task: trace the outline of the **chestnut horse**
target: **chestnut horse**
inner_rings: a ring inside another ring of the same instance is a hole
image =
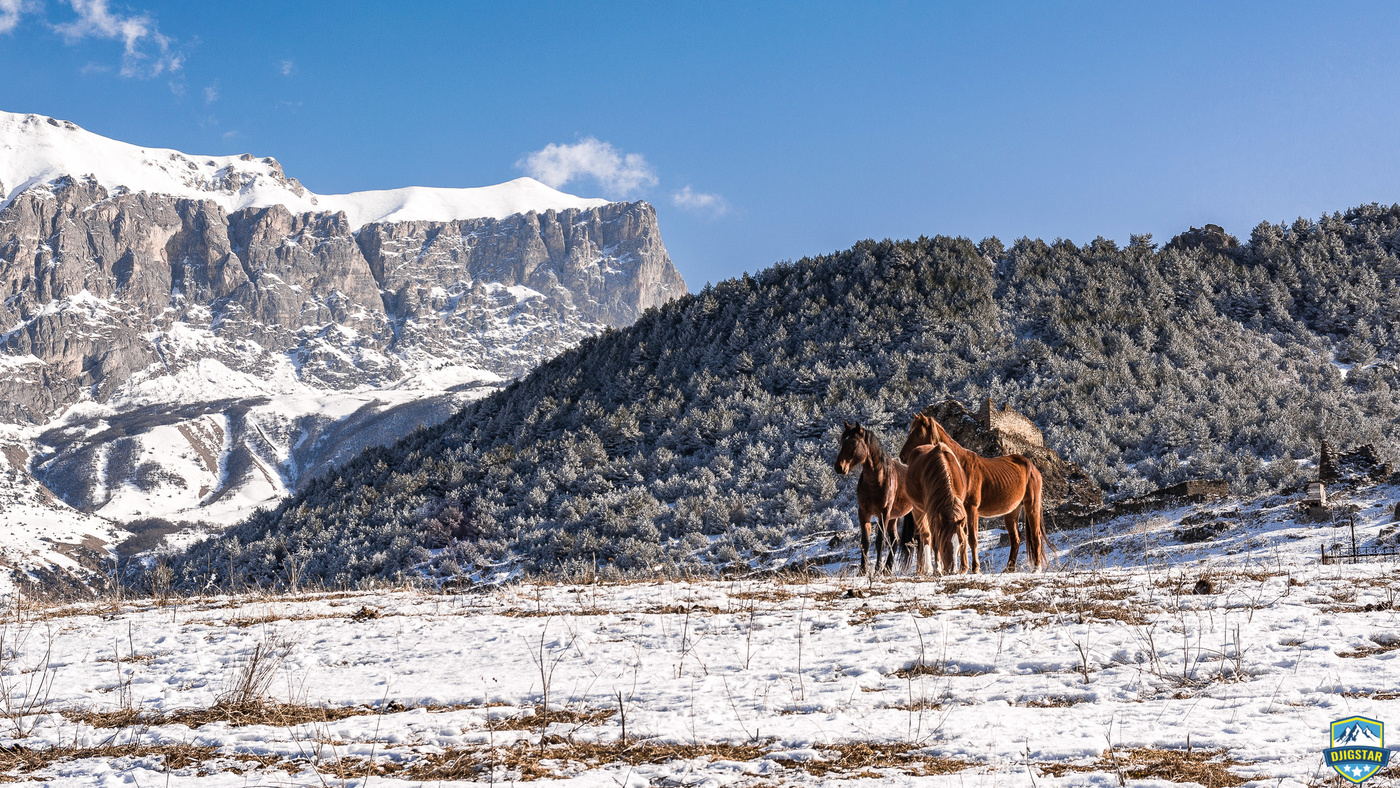
[[[967,541],[971,550],[971,571],[980,571],[977,549],[979,517],[1003,516],[1010,543],[1010,553],[1005,571],[1016,571],[1020,542],[1018,523],[1020,511],[1025,510],[1027,523],[1026,536],[1028,557],[1033,569],[1046,567],[1041,505],[1042,475],[1029,459],[1021,455],[985,458],[959,445],[934,418],[921,413],[914,418],[900,456],[907,461],[920,446],[944,443],[950,446],[967,477],[968,488],[965,500]]]
[[[884,546],[889,544],[889,557],[887,570],[893,567],[896,547],[899,542],[897,527],[899,519],[912,511],[913,507],[905,488],[906,466],[888,455],[876,437],[860,425],[846,422],[841,439],[841,448],[833,468],[844,476],[856,465],[863,466],[857,486],[857,498],[861,532],[861,573],[867,572],[867,558],[870,542],[870,519],[876,518],[880,521],[876,537],[877,571],[884,561]]]
[[[914,507],[917,573],[932,572],[932,553],[936,548],[940,572],[952,572],[954,567],[954,539],[960,540],[964,550],[963,571],[968,569],[965,498],[967,491],[967,479],[952,448],[942,441],[936,445],[922,445],[912,451],[906,476],[909,495]]]

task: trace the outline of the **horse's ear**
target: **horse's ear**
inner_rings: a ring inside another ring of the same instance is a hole
[[[851,424],[847,421],[843,420],[844,428],[844,429],[848,430],[851,428]]]

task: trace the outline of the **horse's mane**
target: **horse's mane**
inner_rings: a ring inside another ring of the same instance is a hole
[[[935,446],[939,442],[945,442],[957,453],[967,452],[967,450],[953,438],[938,420],[932,416],[927,416],[934,429],[934,442]]]
[[[888,463],[888,455],[878,437],[870,430],[866,429],[864,434],[869,458],[868,464],[876,468],[883,469]]]
[[[933,449],[941,483],[933,485],[931,492],[935,507],[942,512],[962,512],[962,504],[953,484],[953,474],[962,470],[951,468],[942,444],[934,444]]]

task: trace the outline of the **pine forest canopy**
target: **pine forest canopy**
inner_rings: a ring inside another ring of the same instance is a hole
[[[373,449],[274,509],[170,558],[177,583],[190,587],[229,582],[281,585],[293,577],[349,584],[414,576],[489,578],[500,572],[669,574],[757,564],[854,524],[854,480],[838,479],[830,466],[843,420],[861,421],[896,450],[913,413],[949,397],[974,407],[988,395],[1034,419],[1049,446],[1083,467],[1115,499],[1194,477],[1222,477],[1243,494],[1294,488],[1308,478],[1320,435],[1343,447],[1371,442],[1389,460],[1399,451],[1400,207],[1371,205],[1290,225],[1260,224],[1247,242],[1232,246],[1193,229],[1162,249],[1142,235],[1125,247],[1100,238],[1082,246],[1066,241],[935,238],[860,243],[848,251],[774,266],[648,310],[634,325],[586,340],[502,391],[389,448]]]

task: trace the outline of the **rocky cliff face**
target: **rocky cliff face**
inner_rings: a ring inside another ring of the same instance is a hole
[[[214,173],[165,194],[114,187],[111,177],[65,175],[0,195],[0,423],[28,454],[27,472],[70,505],[120,522],[137,517],[230,522],[365,446],[391,442],[606,327],[630,324],[644,309],[685,293],[685,283],[668,258],[651,205],[579,200],[532,183],[502,184],[508,206],[532,199],[583,206],[462,219],[477,190],[438,190],[456,201],[445,220],[391,218],[421,213],[418,190],[316,197],[285,176],[275,162],[248,159],[258,172],[239,174],[232,161],[170,156],[147,155],[141,165]],[[268,180],[291,195],[284,204],[246,205],[240,195]],[[69,145],[77,127],[25,122]],[[15,117],[0,113],[0,137]],[[19,166],[0,160],[0,173]],[[297,210],[313,203],[330,210]]]
[[[8,374],[0,382],[0,420],[39,424],[78,400],[107,401],[124,383],[208,359],[257,376],[289,358],[300,381],[331,390],[384,385],[425,369],[464,365],[511,378],[604,325],[627,325],[643,310],[686,291],[662,244],[653,209],[645,203],[618,203],[592,209],[445,222],[370,223],[352,233],[344,212],[294,214],[279,205],[225,213],[217,203],[146,194],[110,194],[97,183],[69,178],[19,195],[0,214],[0,324],[9,327],[0,339]]]

